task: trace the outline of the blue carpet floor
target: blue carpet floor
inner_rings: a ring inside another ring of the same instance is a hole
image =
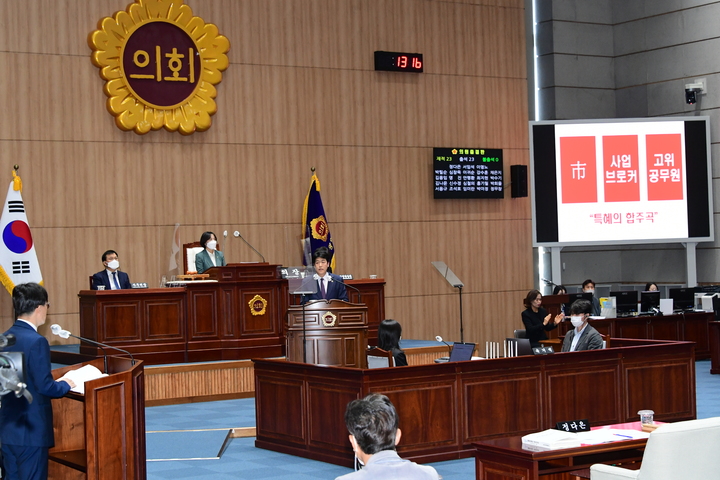
[[[231,439],[220,460],[209,460],[148,462],[148,480],[157,480],[190,478],[200,480],[261,480],[291,480],[330,479],[352,471],[348,468],[254,448],[254,438]],[[250,427],[255,426],[254,398],[193,404],[152,407],[146,409],[146,431]],[[720,417],[720,375],[710,375],[710,361],[697,361],[696,367],[697,418]],[[475,478],[474,459],[466,459],[430,464],[447,480],[469,480]],[[193,443],[193,439],[185,438],[179,442]],[[173,448],[171,442],[163,447]]]

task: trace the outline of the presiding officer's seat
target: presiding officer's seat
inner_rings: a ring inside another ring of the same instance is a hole
[[[720,417],[663,424],[650,434],[643,456],[641,469],[633,470],[601,464],[591,465],[591,480],[616,480],[631,479],[654,480],[705,479],[720,478]]]
[[[200,244],[200,242],[193,242],[189,243],[183,244],[183,257],[184,269],[183,274],[196,271],[195,256],[203,250],[203,248]]]

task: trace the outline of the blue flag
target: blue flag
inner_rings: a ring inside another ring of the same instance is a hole
[[[304,204],[303,215],[303,234],[305,249],[305,253],[303,261],[306,266],[311,263],[311,255],[316,249],[324,246],[328,248],[333,256],[329,266],[335,271],[335,251],[320,194],[320,184],[319,180],[315,174],[313,174],[309,190]]]

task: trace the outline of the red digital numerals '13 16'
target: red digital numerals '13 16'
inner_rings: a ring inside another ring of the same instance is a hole
[[[402,55],[397,58],[396,66],[399,68],[408,68],[410,67],[414,69],[420,69],[422,66],[422,62],[419,58],[413,57],[410,62],[410,58],[408,56]]]

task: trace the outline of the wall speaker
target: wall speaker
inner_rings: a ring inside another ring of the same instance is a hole
[[[511,195],[513,198],[528,197],[527,180],[528,167],[525,165],[511,165]]]

